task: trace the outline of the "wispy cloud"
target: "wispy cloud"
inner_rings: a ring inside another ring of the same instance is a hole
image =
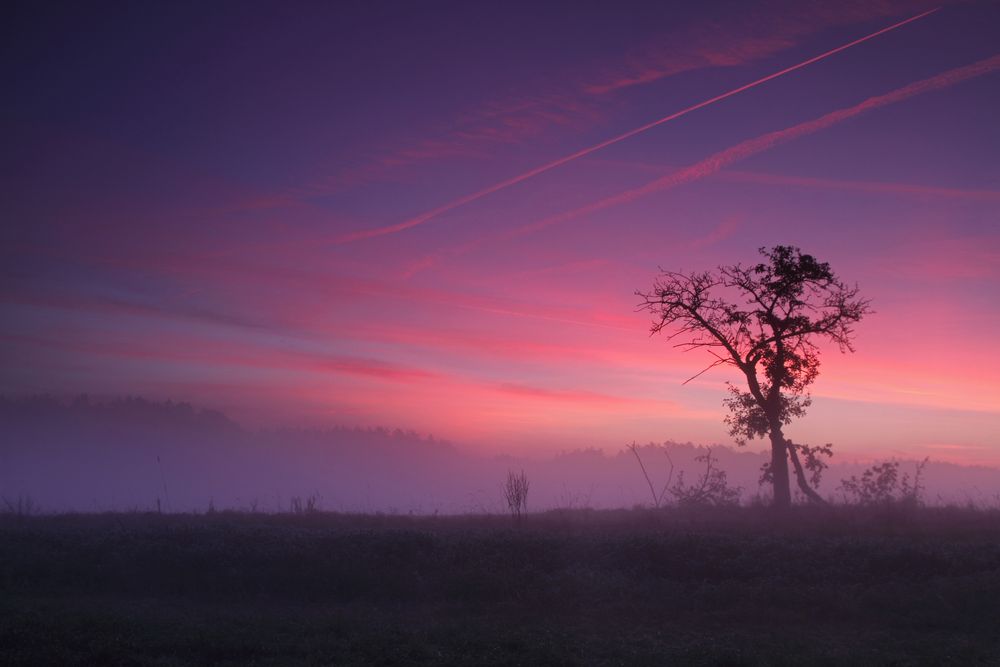
[[[487,243],[522,236],[593,213],[712,176],[734,164],[784,143],[812,134],[869,111],[907,100],[913,97],[952,86],[969,79],[988,74],[1000,69],[1000,54],[967,66],[957,68],[866,100],[858,104],[826,114],[816,119],[742,142],[686,167],[675,169],[670,173],[646,184],[571,210],[562,212],[508,231],[482,236],[422,257],[410,265],[403,273],[408,278],[437,265],[446,258],[463,255]],[[742,171],[728,173],[727,180],[772,185],[840,189],[912,196],[956,198],[974,201],[1000,201],[1000,192],[989,190],[974,190],[899,183],[849,181],[767,174]],[[718,242],[734,232],[739,223],[736,219],[729,219],[707,237],[695,241],[692,247]]]
[[[913,83],[885,94],[869,98],[853,106],[831,112],[813,120],[747,140],[637,188],[630,189],[615,195],[572,210],[557,214],[521,227],[514,231],[514,235],[526,234],[608,208],[634,201],[643,197],[708,177],[731,165],[790,141],[809,135],[870,111],[903,101],[919,95],[943,89],[973,78],[992,73],[1000,68],[1000,54],[967,66],[956,68],[936,76]]]
[[[954,199],[972,202],[991,202],[1000,201],[1000,190],[948,187],[917,183],[838,179],[733,169],[727,169],[715,177],[730,183],[745,183],[783,188],[791,187],[833,190],[922,198]],[[620,169],[624,168],[642,172],[659,174],[680,168],[675,165],[627,160],[591,159],[592,163]]]
[[[949,281],[972,280],[979,281],[1000,278],[1000,242],[986,235],[978,237],[944,238],[937,236],[911,239],[900,244],[898,255],[884,260],[878,267],[878,272],[892,279],[938,284]]]
[[[689,242],[688,246],[693,250],[708,247],[725,240],[733,235],[739,227],[742,219],[738,216],[729,216],[712,229],[708,234],[697,238]]]
[[[605,407],[621,406],[641,404],[657,404],[663,407],[676,406],[668,401],[655,401],[619,396],[603,393],[586,391],[553,389],[520,384],[502,383],[496,387],[500,392],[528,399],[534,402],[539,400],[571,403],[581,405],[595,405]]]
[[[791,186],[796,187],[823,189],[930,198],[958,199],[967,201],[1000,202],[1000,191],[992,190],[945,187],[921,184],[872,181],[840,180],[833,179],[742,171],[728,171],[725,179],[731,182],[742,182],[783,187]]]
[[[277,266],[217,257],[206,258],[162,257],[136,257],[125,265],[163,283],[169,293],[183,292],[190,286],[211,286],[211,294],[204,297],[202,306],[191,306],[190,300],[138,294],[129,300],[76,290],[35,290],[0,295],[0,304],[30,305],[110,316],[125,316],[137,318],[165,318],[252,330],[281,332],[316,326],[318,302],[324,307],[377,299],[429,308],[436,307],[469,311],[511,319],[569,324],[600,330],[633,331],[635,318],[599,313],[570,305],[545,303],[536,299],[512,298],[485,294],[472,290],[446,289],[405,285],[389,280],[367,279],[345,274]],[[249,289],[254,294],[251,303],[242,298],[234,302],[232,295],[245,294]],[[216,299],[226,303],[225,313],[210,306]],[[267,312],[267,319],[239,314],[247,311],[252,313]]]
[[[731,12],[725,19],[698,22],[664,38],[637,47],[618,64],[606,66],[582,86],[585,91],[595,95],[605,95],[633,87],[646,85],[686,72],[709,68],[740,66],[766,59],[798,45],[806,38],[823,30],[885,18],[919,10],[940,6],[943,2],[873,2],[843,1],[829,6],[807,3],[766,2],[755,6],[752,12]]]
[[[29,291],[18,291],[0,295],[0,305],[31,306],[99,315],[103,317],[127,317],[181,320],[187,322],[257,331],[268,330],[273,325],[268,320],[224,311],[218,307],[200,306],[187,301],[136,297],[131,299],[72,291],[45,291],[36,289]]]
[[[220,366],[314,373],[334,373],[387,381],[406,382],[438,379],[444,376],[436,371],[376,359],[282,349],[252,343],[229,340],[222,342],[209,338],[160,334],[156,339],[138,340],[110,340],[84,336],[77,333],[70,337],[32,337],[12,335],[0,335],[0,341],[10,344],[70,352],[76,354],[122,358],[142,361],[198,364],[207,368]]]
[[[461,112],[445,126],[429,136],[404,141],[397,145],[374,149],[357,163],[339,170],[331,177],[317,179],[290,191],[289,198],[305,198],[332,193],[364,183],[382,180],[394,172],[417,164],[454,159],[488,159],[494,155],[498,147],[516,146],[548,136],[554,130],[580,131],[591,127],[605,118],[605,102],[567,89],[562,92],[528,94],[507,99],[487,100],[477,107]],[[282,200],[276,197],[273,202],[280,204]]]
[[[751,10],[731,12],[724,19],[698,20],[676,25],[625,54],[619,61],[581,72],[564,73],[562,78],[569,80],[553,92],[526,94],[506,99],[489,100],[460,114],[450,122],[451,127],[435,136],[376,151],[363,165],[351,167],[335,176],[332,182],[318,182],[305,189],[320,192],[335,183],[345,186],[379,178],[390,170],[432,160],[456,158],[489,158],[497,145],[514,145],[537,139],[555,128],[583,129],[594,125],[606,117],[606,98],[626,89],[649,84],[686,72],[712,68],[742,66],[769,58],[800,45],[805,39],[824,30],[897,16],[920,9],[928,9],[950,2],[846,0],[832,7],[779,0]]]
[[[338,239],[338,243],[347,243],[396,233],[422,224],[445,213],[517,184],[612,145],[703,108],[830,57],[845,50],[925,17],[938,10],[933,9],[896,23],[786,68],[680,110],[612,138],[549,162],[533,169],[442,205],[410,219],[395,224],[348,233]]]

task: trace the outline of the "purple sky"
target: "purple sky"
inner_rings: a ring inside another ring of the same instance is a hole
[[[729,441],[722,421],[725,369],[680,384],[711,361],[651,337],[633,291],[650,287],[659,267],[690,270],[754,259],[757,247],[791,243],[820,258],[872,299],[876,313],[857,328],[857,354],[826,353],[810,415],[788,429],[795,441],[834,443],[852,456],[910,455],[1000,465],[1000,305],[1000,4],[886,2],[532,3],[300,3],[24,4],[6,19],[2,61],[5,84],[0,304],[0,392],[145,396],[194,401],[250,424],[389,425],[429,432],[489,450],[528,452],[590,446],[615,449],[632,440]],[[868,36],[865,41],[522,180],[519,176]]]

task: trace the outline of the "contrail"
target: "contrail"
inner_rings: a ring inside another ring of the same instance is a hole
[[[818,118],[747,140],[641,186],[569,211],[551,216],[512,231],[507,236],[519,236],[590,213],[635,200],[643,196],[707,177],[734,163],[784,143],[821,130],[868,111],[899,102],[921,94],[949,87],[963,81],[1000,70],[1000,54],[969,65],[953,69],[938,75],[912,83],[887,93],[869,98],[855,105],[830,112]]]
[[[932,77],[915,82],[881,95],[869,98],[855,105],[828,113],[818,118],[741,142],[686,167],[681,168],[643,185],[571,210],[556,214],[514,229],[477,238],[449,250],[424,258],[421,263],[409,269],[405,276],[409,277],[435,264],[446,255],[462,255],[485,243],[515,238],[595,212],[632,201],[653,193],[666,190],[710,176],[737,162],[792,140],[811,134],[868,111],[896,103],[921,94],[945,88],[963,81],[1000,70],[1000,54],[969,65],[953,69]],[[992,192],[975,192],[977,196],[992,198],[997,194]]]
[[[698,103],[597,144],[545,164],[526,172],[450,202],[402,222],[378,228],[353,232],[340,237],[335,241],[340,244],[395,233],[421,224],[444,213],[516,184],[584,156],[710,105],[827,58],[838,53],[939,11],[939,7],[919,14],[833,49],[724,93]]]

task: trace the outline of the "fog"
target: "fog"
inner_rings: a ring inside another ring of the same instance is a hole
[[[396,429],[356,428],[250,430],[214,411],[200,409],[184,403],[158,403],[137,397],[96,403],[84,397],[69,401],[37,397],[0,399],[0,495],[8,506],[27,500],[41,512],[148,510],[179,512],[218,510],[288,511],[295,498],[329,511],[405,513],[500,513],[507,510],[501,487],[508,471],[524,471],[530,482],[528,511],[562,508],[613,508],[652,504],[650,489],[633,453],[624,447],[628,434],[605,450],[580,450],[536,458],[484,455],[451,443]],[[927,504],[966,503],[992,507],[1000,503],[1000,470],[930,461],[922,475]],[[682,474],[691,483],[705,470],[696,458],[707,451],[706,446],[668,442],[643,444],[638,450],[657,492]],[[758,485],[761,464],[768,459],[760,442],[744,448],[714,444],[710,450],[732,486],[742,487],[743,502],[766,497],[766,488]],[[835,455],[819,489],[824,498],[841,499],[840,480],[860,473],[869,463],[839,461]],[[900,473],[913,474],[917,462],[900,460]]]

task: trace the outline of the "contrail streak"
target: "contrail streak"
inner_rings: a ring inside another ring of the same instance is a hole
[[[556,214],[514,229],[477,238],[458,246],[424,258],[420,263],[410,268],[403,276],[410,277],[418,272],[433,266],[446,256],[462,255],[486,243],[512,239],[595,212],[635,200],[653,193],[666,190],[710,176],[735,163],[784,143],[821,130],[868,111],[896,103],[921,94],[942,89],[969,79],[1000,70],[1000,54],[990,58],[913,83],[885,94],[869,98],[853,106],[831,112],[818,118],[741,142],[686,167],[681,168],[646,184],[571,210]],[[977,198],[995,199],[996,193],[984,191],[970,193]],[[961,191],[935,190],[939,193],[952,194]]]
[[[921,94],[949,87],[963,81],[1000,70],[1000,54],[969,65],[953,69],[938,75],[915,82],[882,95],[871,97],[855,105],[828,113],[818,118],[745,141],[646,184],[567,212],[557,214],[514,230],[508,236],[517,236],[528,233],[590,213],[635,200],[643,196],[707,177],[734,163],[784,143],[821,130],[868,111],[899,102]]]
[[[444,213],[516,184],[584,156],[710,105],[827,58],[845,50],[939,11],[939,7],[914,16],[838,47],[724,93],[698,103],[597,144],[545,164],[526,172],[450,202],[402,222],[374,229],[357,231],[341,236],[336,242],[345,243],[399,232],[421,224]]]

